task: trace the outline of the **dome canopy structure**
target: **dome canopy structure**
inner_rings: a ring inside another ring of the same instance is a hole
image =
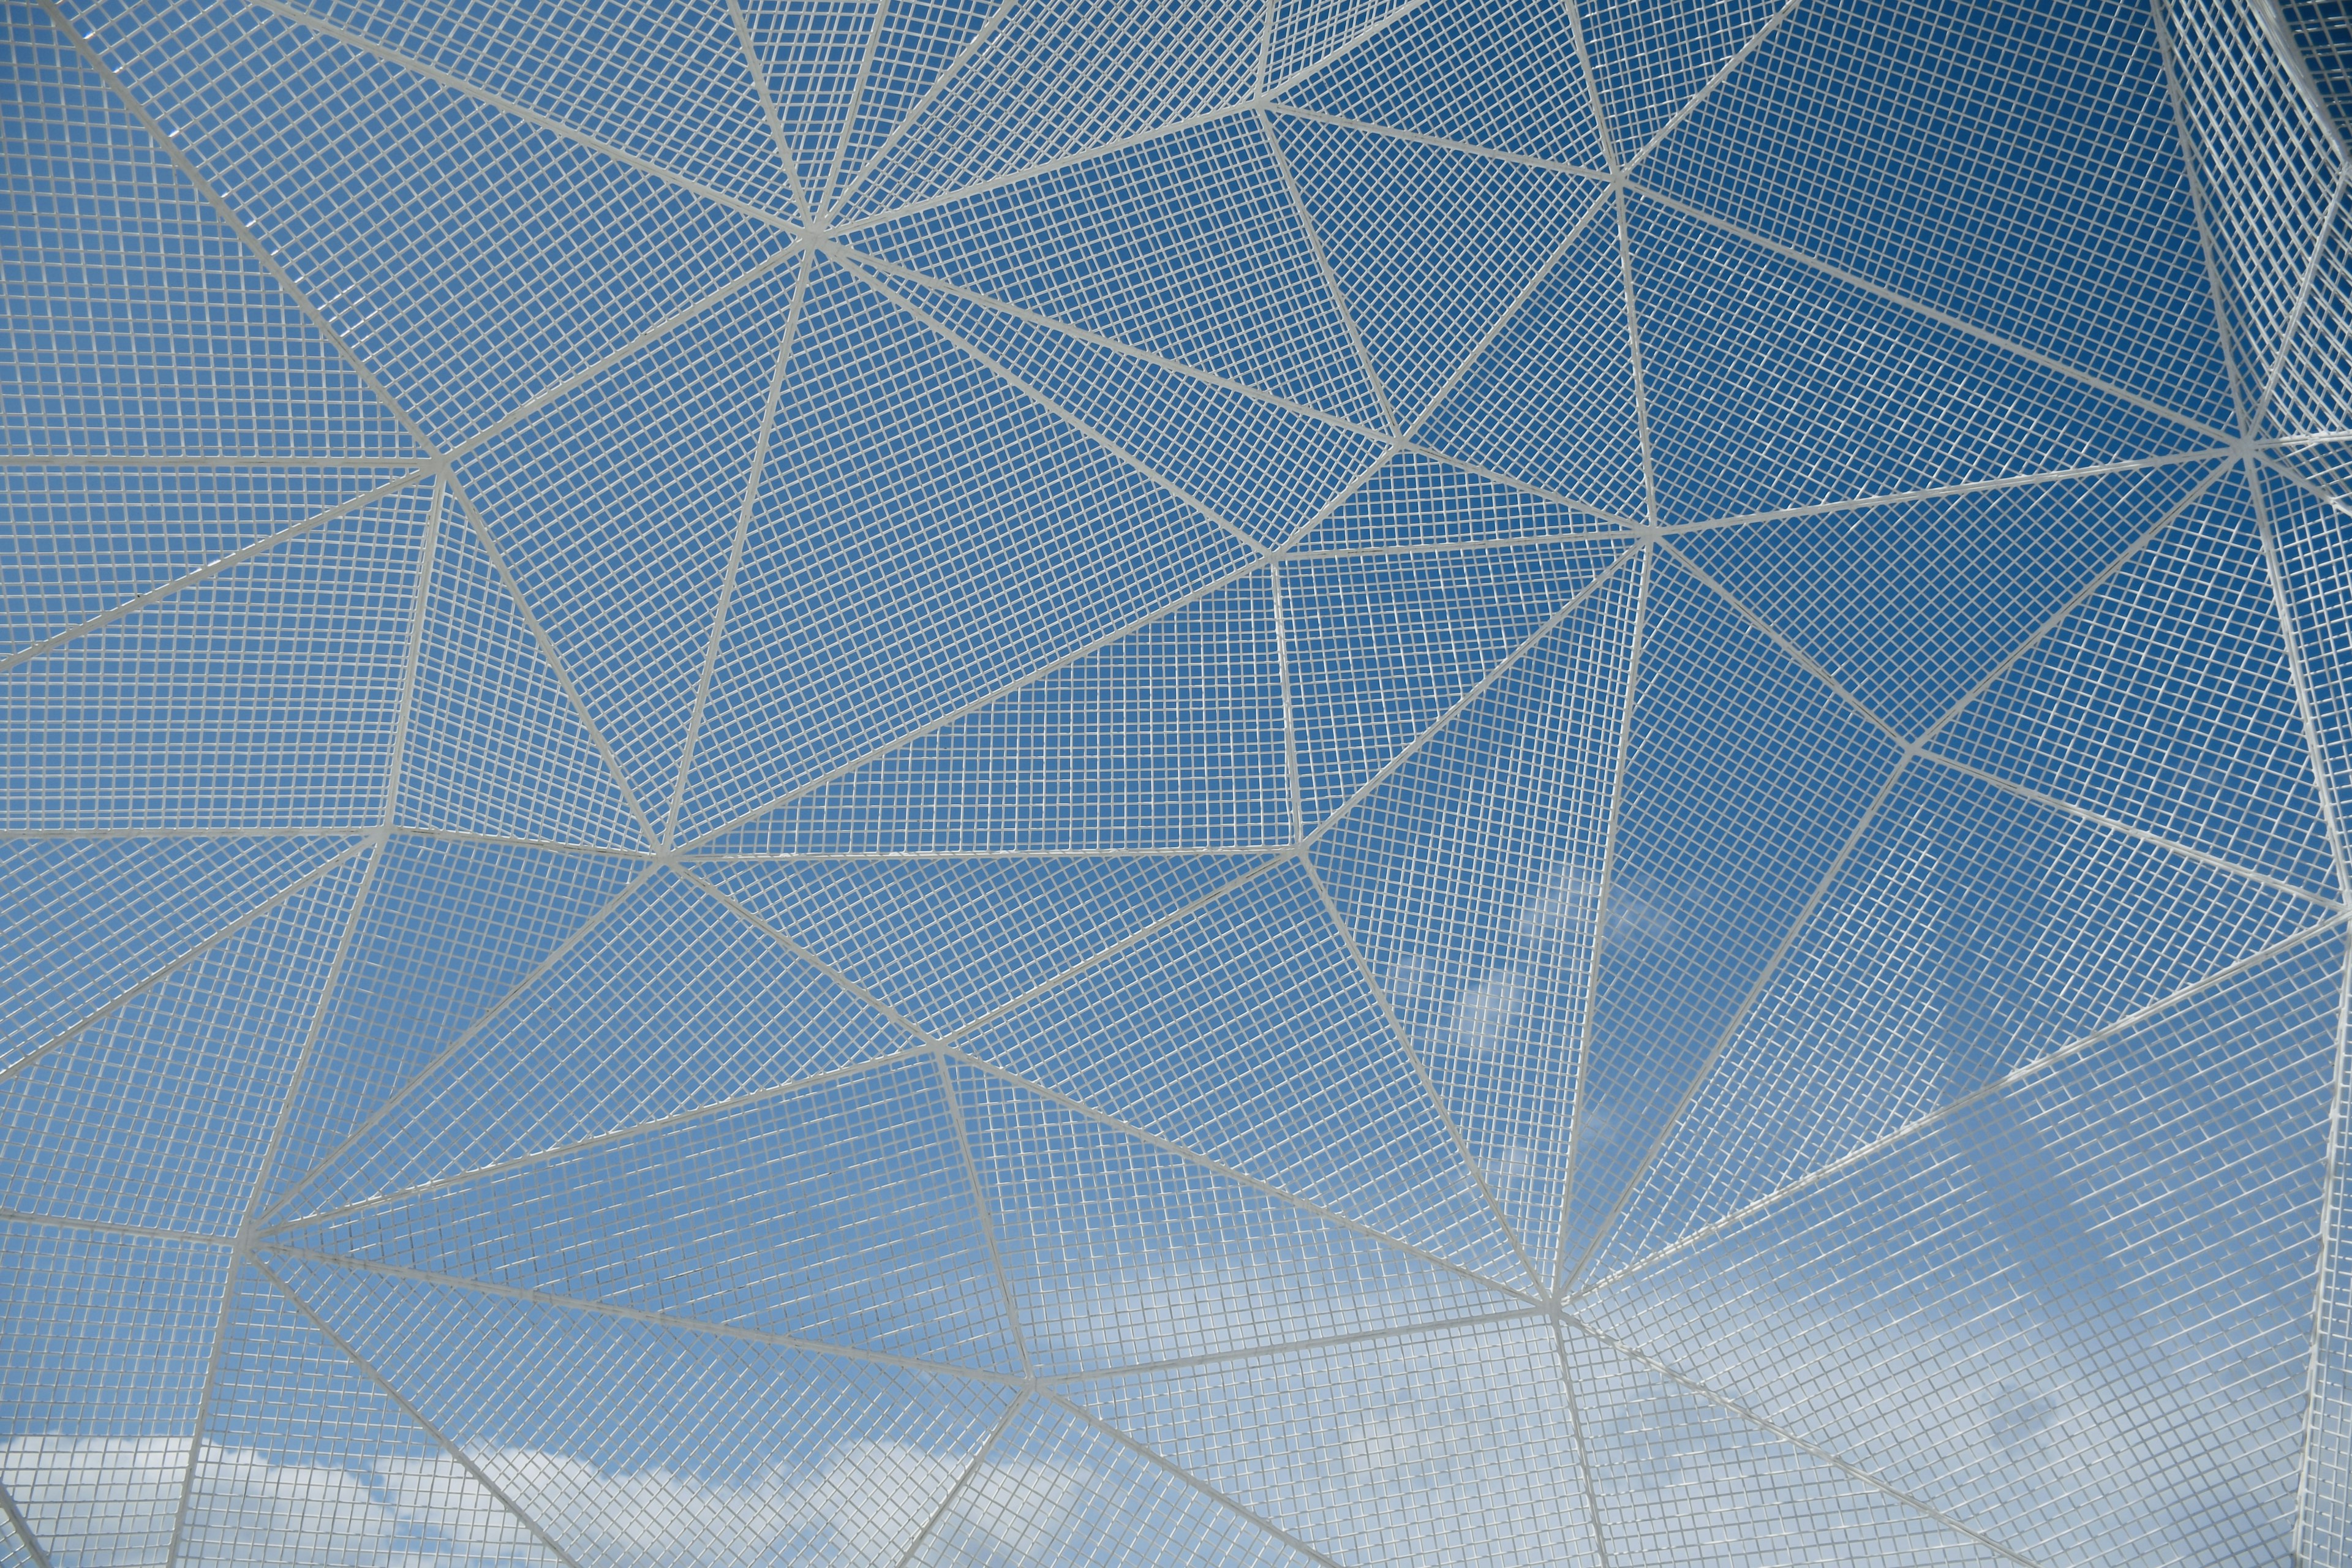
[[[1768,0],[49,0],[8,7],[4,792],[0,817],[0,1563],[280,1564],[1982,1564],[2352,1563],[2352,1267],[2346,1263],[2346,830],[2352,733],[2352,23],[2320,4]]]

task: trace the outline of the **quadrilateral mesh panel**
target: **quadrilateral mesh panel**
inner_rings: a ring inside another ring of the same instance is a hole
[[[317,1010],[328,969],[343,932],[362,871],[357,858],[345,860],[317,883],[88,1030],[20,1063],[0,1089],[0,1207],[101,1224],[126,1224],[233,1237],[245,1215]]]
[[[9,1221],[0,1230],[0,1479],[55,1565],[162,1563],[169,1548],[199,1414],[210,1353],[233,1259],[226,1247],[79,1234],[68,1229]]]
[[[1573,1097],[1584,1034],[1610,807],[1614,795],[1641,566],[1627,565],[1568,620],[1545,637],[1363,804],[1336,824],[1313,859],[1389,1002],[1404,1023],[1511,1225],[1547,1280],[1557,1239]]]
[[[352,1564],[414,1560],[456,1565],[556,1564],[524,1524],[303,1315],[268,1275],[245,1265],[221,1342],[209,1415],[196,1450],[178,1561],[194,1563]]]
[[[2342,942],[2318,938],[2143,1022],[2017,1078],[1601,1290],[1580,1307],[1596,1323],[2041,1563],[2241,1563],[2284,1558],[2294,1528],[2324,1160],[2341,984]]]
[[[789,235],[259,8],[228,0],[189,0],[155,7],[105,3],[81,7],[79,20],[137,98],[173,130],[181,147],[436,443],[448,447],[784,247]]]
[[[581,1300],[1013,1375],[1021,1370],[1014,1332],[992,1270],[953,1116],[932,1061],[918,1058],[704,1115],[452,1175],[412,1196],[396,1193],[360,1211],[296,1226],[275,1238],[285,1247]]]
[[[1401,1332],[1354,1344],[1238,1357],[1202,1366],[1101,1378],[1072,1385],[1071,1400],[1341,1562],[1370,1565],[1433,1562],[1596,1564],[1575,1432],[1549,1324],[1529,1321]]]
[[[8,736],[1,819],[9,828],[372,827],[382,820],[383,787],[429,495],[420,485],[343,516],[6,671],[0,683],[0,733]]]
[[[583,1568],[731,1568],[807,1561],[880,1568],[898,1563],[1012,1399],[1010,1389],[537,1302],[529,1302],[289,1258],[272,1263],[306,1300]]]
[[[1253,850],[1282,845],[1292,837],[1281,677],[1284,655],[1268,573],[1258,572],[1197,595],[1059,668],[982,699],[967,710],[749,812],[697,846],[711,855],[890,855],[1114,854]]]
[[[1528,1314],[1525,1302],[1150,1143],[987,1073],[960,1066],[953,1070],[982,1185],[1033,1361],[1042,1375],[1065,1377],[1147,1364],[1218,1359],[1292,1342],[1357,1338],[1413,1323]]]
[[[10,454],[303,457],[400,456],[415,449],[378,399],[37,5],[6,6],[7,62],[0,70],[0,114],[12,128],[6,191],[13,222],[0,250],[11,277],[5,319],[15,346],[0,374],[8,409],[0,417],[0,442]]]

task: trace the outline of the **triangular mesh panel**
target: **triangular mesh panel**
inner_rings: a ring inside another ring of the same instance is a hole
[[[2315,0],[5,0],[0,182],[0,1568],[591,1568],[1886,1564],[2352,1568],[2352,23]]]

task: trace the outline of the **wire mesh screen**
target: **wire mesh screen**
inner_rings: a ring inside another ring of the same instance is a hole
[[[2352,623],[2352,21],[2308,0],[10,0],[0,131],[7,345],[0,353],[0,1564],[30,1568],[1192,1564],[2352,1564],[2352,1076],[2345,1065]]]

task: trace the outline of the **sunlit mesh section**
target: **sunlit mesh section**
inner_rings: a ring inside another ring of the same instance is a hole
[[[1512,1226],[1547,1278],[1567,1172],[1567,1142],[1584,1038],[1614,777],[1611,765],[1622,728],[1640,571],[1621,570],[1335,828],[1313,858],[1372,974],[1414,1043]]]
[[[1047,1373],[1075,1375],[1117,1366],[1215,1359],[1297,1340],[1352,1338],[1420,1322],[1527,1316],[1526,1303],[1364,1232],[1286,1205],[1273,1195],[995,1075],[960,1066],[953,1073],[1032,1353]]]
[[[2352,789],[2352,204],[2341,17],[2305,0],[1974,5],[1941,0],[43,0],[0,13],[0,1568],[950,1568],[1869,1563],[2352,1567],[2352,1078],[2346,1071],[2346,805]]]
[[[616,1563],[761,1563],[802,1557],[857,1563],[892,1562],[906,1549],[1013,1396],[1003,1387],[776,1346],[291,1258],[273,1264],[305,1301],[412,1401],[412,1405],[574,1561]]]
[[[502,1286],[1001,1374],[1019,1371],[1017,1344],[988,1270],[988,1242],[973,1214],[971,1181],[936,1062],[890,1061],[831,1081],[764,1095],[751,1103],[533,1152],[444,1178],[427,1190],[286,1232],[284,1245]],[[646,1212],[631,1195],[650,1182],[692,1185],[701,1199],[685,1213]]]

